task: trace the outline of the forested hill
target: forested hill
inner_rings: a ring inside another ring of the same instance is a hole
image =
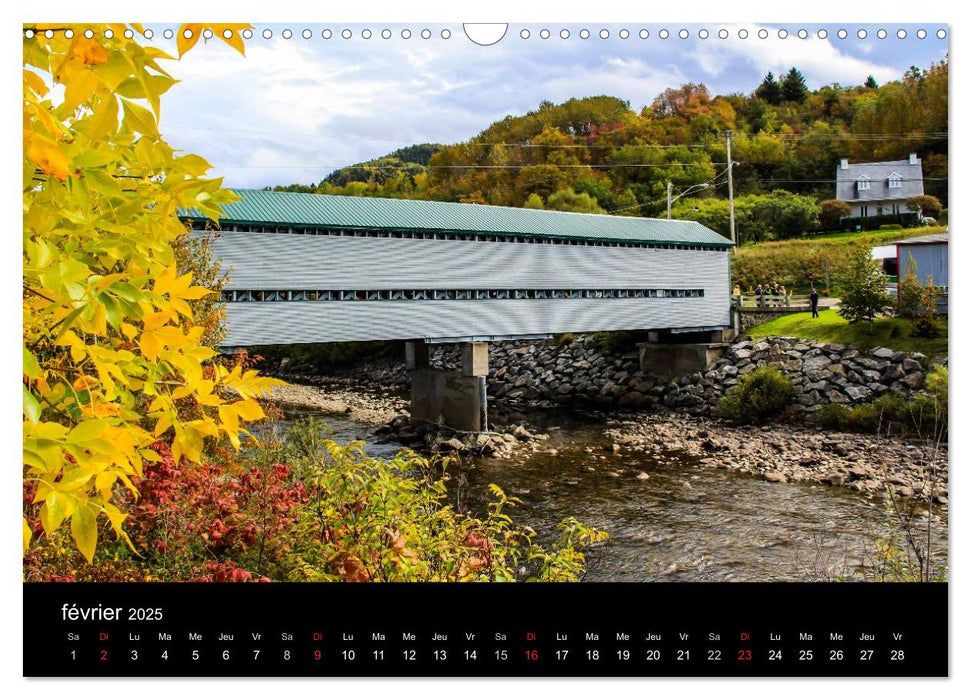
[[[298,185],[277,188],[326,193],[471,202],[579,211],[604,211],[637,216],[663,216],[667,183],[672,181],[676,193],[703,182],[708,186],[676,203],[682,216],[693,218],[690,213],[726,196],[726,131],[731,130],[736,197],[792,193],[810,204],[834,197],[836,167],[842,157],[855,162],[904,159],[914,151],[922,158],[926,193],[937,196],[947,207],[948,66],[944,60],[925,69],[912,67],[897,81],[878,86],[871,76],[858,86],[829,85],[811,92],[795,67],[778,79],[770,73],[751,93],[713,96],[703,84],[688,84],[666,90],[637,112],[629,103],[610,96],[585,97],[558,104],[543,101],[535,111],[499,120],[465,143],[444,146],[425,144],[402,149],[376,160],[337,170],[317,185]]]

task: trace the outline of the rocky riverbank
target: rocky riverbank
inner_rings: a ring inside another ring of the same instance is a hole
[[[772,483],[808,482],[847,487],[861,492],[882,493],[889,486],[897,496],[909,498],[931,498],[936,504],[947,504],[948,488],[947,446],[850,433],[827,433],[805,426],[732,427],[708,418],[667,413],[631,416],[612,421],[605,432],[613,441],[615,451],[640,451],[663,455],[673,452],[685,453],[712,467],[756,475]]]
[[[625,452],[645,452],[665,458],[677,453],[686,454],[715,469],[725,469],[758,476],[773,483],[810,482],[877,494],[890,487],[896,495],[908,498],[930,497],[936,504],[947,504],[948,490],[947,446],[887,437],[846,433],[828,433],[806,425],[730,426],[715,418],[665,411],[591,415],[591,420],[605,420],[604,434],[612,453],[622,458]],[[429,423],[412,421],[407,412],[407,400],[373,385],[349,389],[340,384],[313,386],[293,384],[273,389],[276,402],[347,416],[352,420],[373,426],[376,434],[408,446],[422,453],[469,455],[500,459],[521,459],[539,451],[550,452],[546,443],[550,436],[520,423],[507,425],[494,432],[478,434],[462,433]]]

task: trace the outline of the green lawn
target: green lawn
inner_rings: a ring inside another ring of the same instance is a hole
[[[792,336],[809,339],[858,345],[865,348],[881,346],[901,351],[923,353],[930,357],[947,353],[947,321],[939,321],[940,335],[935,338],[920,338],[911,336],[912,322],[906,319],[894,318],[880,318],[875,321],[871,330],[864,324],[850,324],[834,310],[822,310],[818,318],[812,319],[810,312],[789,314],[751,328],[746,333],[754,337],[777,336]]]

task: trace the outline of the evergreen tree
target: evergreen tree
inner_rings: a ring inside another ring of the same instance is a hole
[[[886,281],[879,264],[871,258],[869,246],[859,245],[853,252],[850,259],[839,280],[839,290],[841,298],[839,313],[851,323],[863,322],[872,323],[876,316],[892,308],[892,301],[885,291]]]
[[[755,96],[770,104],[779,104],[782,100],[782,91],[772,72],[769,72],[765,77],[755,92]]]
[[[793,67],[780,82],[779,86],[781,91],[783,101],[803,103],[808,95],[808,88],[804,77],[798,69]]]
[[[878,84],[873,75],[869,75],[864,83],[864,87],[870,89],[874,89],[878,88]]]

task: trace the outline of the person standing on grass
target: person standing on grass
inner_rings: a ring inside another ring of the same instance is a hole
[[[812,287],[810,295],[810,302],[811,306],[812,318],[816,318],[819,317],[818,307],[819,295],[815,287]]]

